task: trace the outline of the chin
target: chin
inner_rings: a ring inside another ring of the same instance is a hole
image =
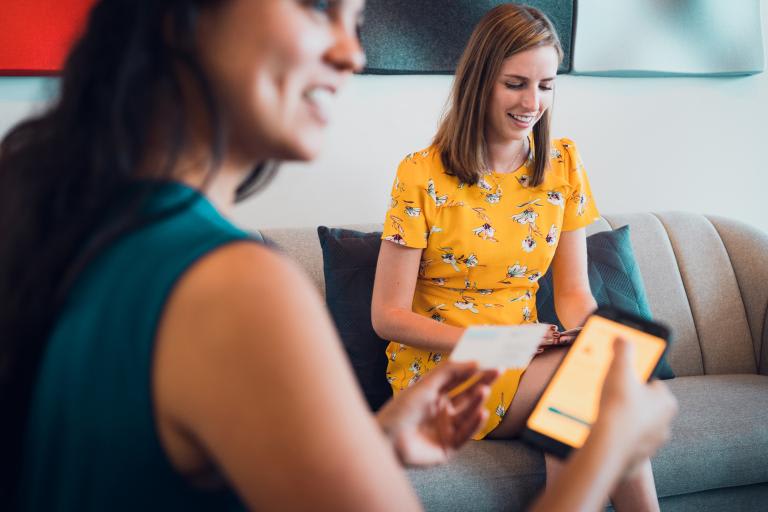
[[[288,141],[277,152],[275,159],[289,161],[310,161],[315,159],[319,155],[322,148],[322,141],[320,137],[306,137],[306,138]]]

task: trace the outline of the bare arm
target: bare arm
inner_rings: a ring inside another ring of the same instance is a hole
[[[156,412],[164,446],[177,470],[194,469],[194,450],[178,449],[185,439],[227,479],[249,508],[269,510],[417,510],[421,508],[376,420],[368,412],[322,302],[308,280],[290,263],[256,244],[235,244],[219,249],[198,263],[186,274],[173,293],[160,325],[153,374]]]
[[[604,508],[611,493],[621,477],[624,469],[624,463],[622,451],[623,441],[621,433],[607,429],[600,430],[596,425],[584,446],[569,458],[563,470],[558,474],[553,482],[547,485],[545,491],[530,510],[534,512],[583,511],[598,511]]]
[[[563,326],[567,329],[583,325],[587,317],[597,306],[590,289],[588,277],[585,228],[562,232],[552,263],[555,307],[557,315]]]
[[[422,250],[406,247],[384,240],[381,245],[374,284],[371,313],[373,328],[380,337],[404,343],[417,348],[447,353],[451,351],[463,333],[463,328],[445,325],[413,312],[412,307]]]

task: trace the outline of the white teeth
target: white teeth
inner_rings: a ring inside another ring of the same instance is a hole
[[[509,114],[512,118],[524,123],[528,123],[533,120],[535,116],[531,115],[519,115]]]
[[[334,94],[327,88],[318,87],[310,90],[304,95],[321,113],[324,117],[328,117],[332,109],[332,105],[335,99]]]

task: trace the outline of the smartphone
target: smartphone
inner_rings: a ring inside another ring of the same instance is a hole
[[[620,336],[634,345],[634,370],[642,381],[650,380],[669,344],[670,330],[663,325],[614,308],[603,307],[598,309],[587,321],[582,330],[548,384],[528,419],[522,434],[522,439],[564,459],[574,449],[583,445],[598,414],[602,385],[613,357],[613,341]]]

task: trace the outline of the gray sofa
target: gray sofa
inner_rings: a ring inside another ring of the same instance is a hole
[[[768,510],[768,235],[737,221],[686,213],[608,215],[587,229],[590,233],[630,224],[632,242],[654,317],[671,325],[676,338],[668,358],[678,378],[666,382],[679,401],[680,411],[674,423],[672,439],[652,460],[662,510],[672,511]],[[428,510],[455,511],[496,510],[522,510],[544,484],[543,454],[517,441],[483,441],[470,443],[445,466],[408,472],[413,484]],[[305,268],[322,294],[324,290],[321,252],[315,228],[262,230],[263,235],[281,247]],[[355,228],[373,231],[381,226],[366,225]]]

